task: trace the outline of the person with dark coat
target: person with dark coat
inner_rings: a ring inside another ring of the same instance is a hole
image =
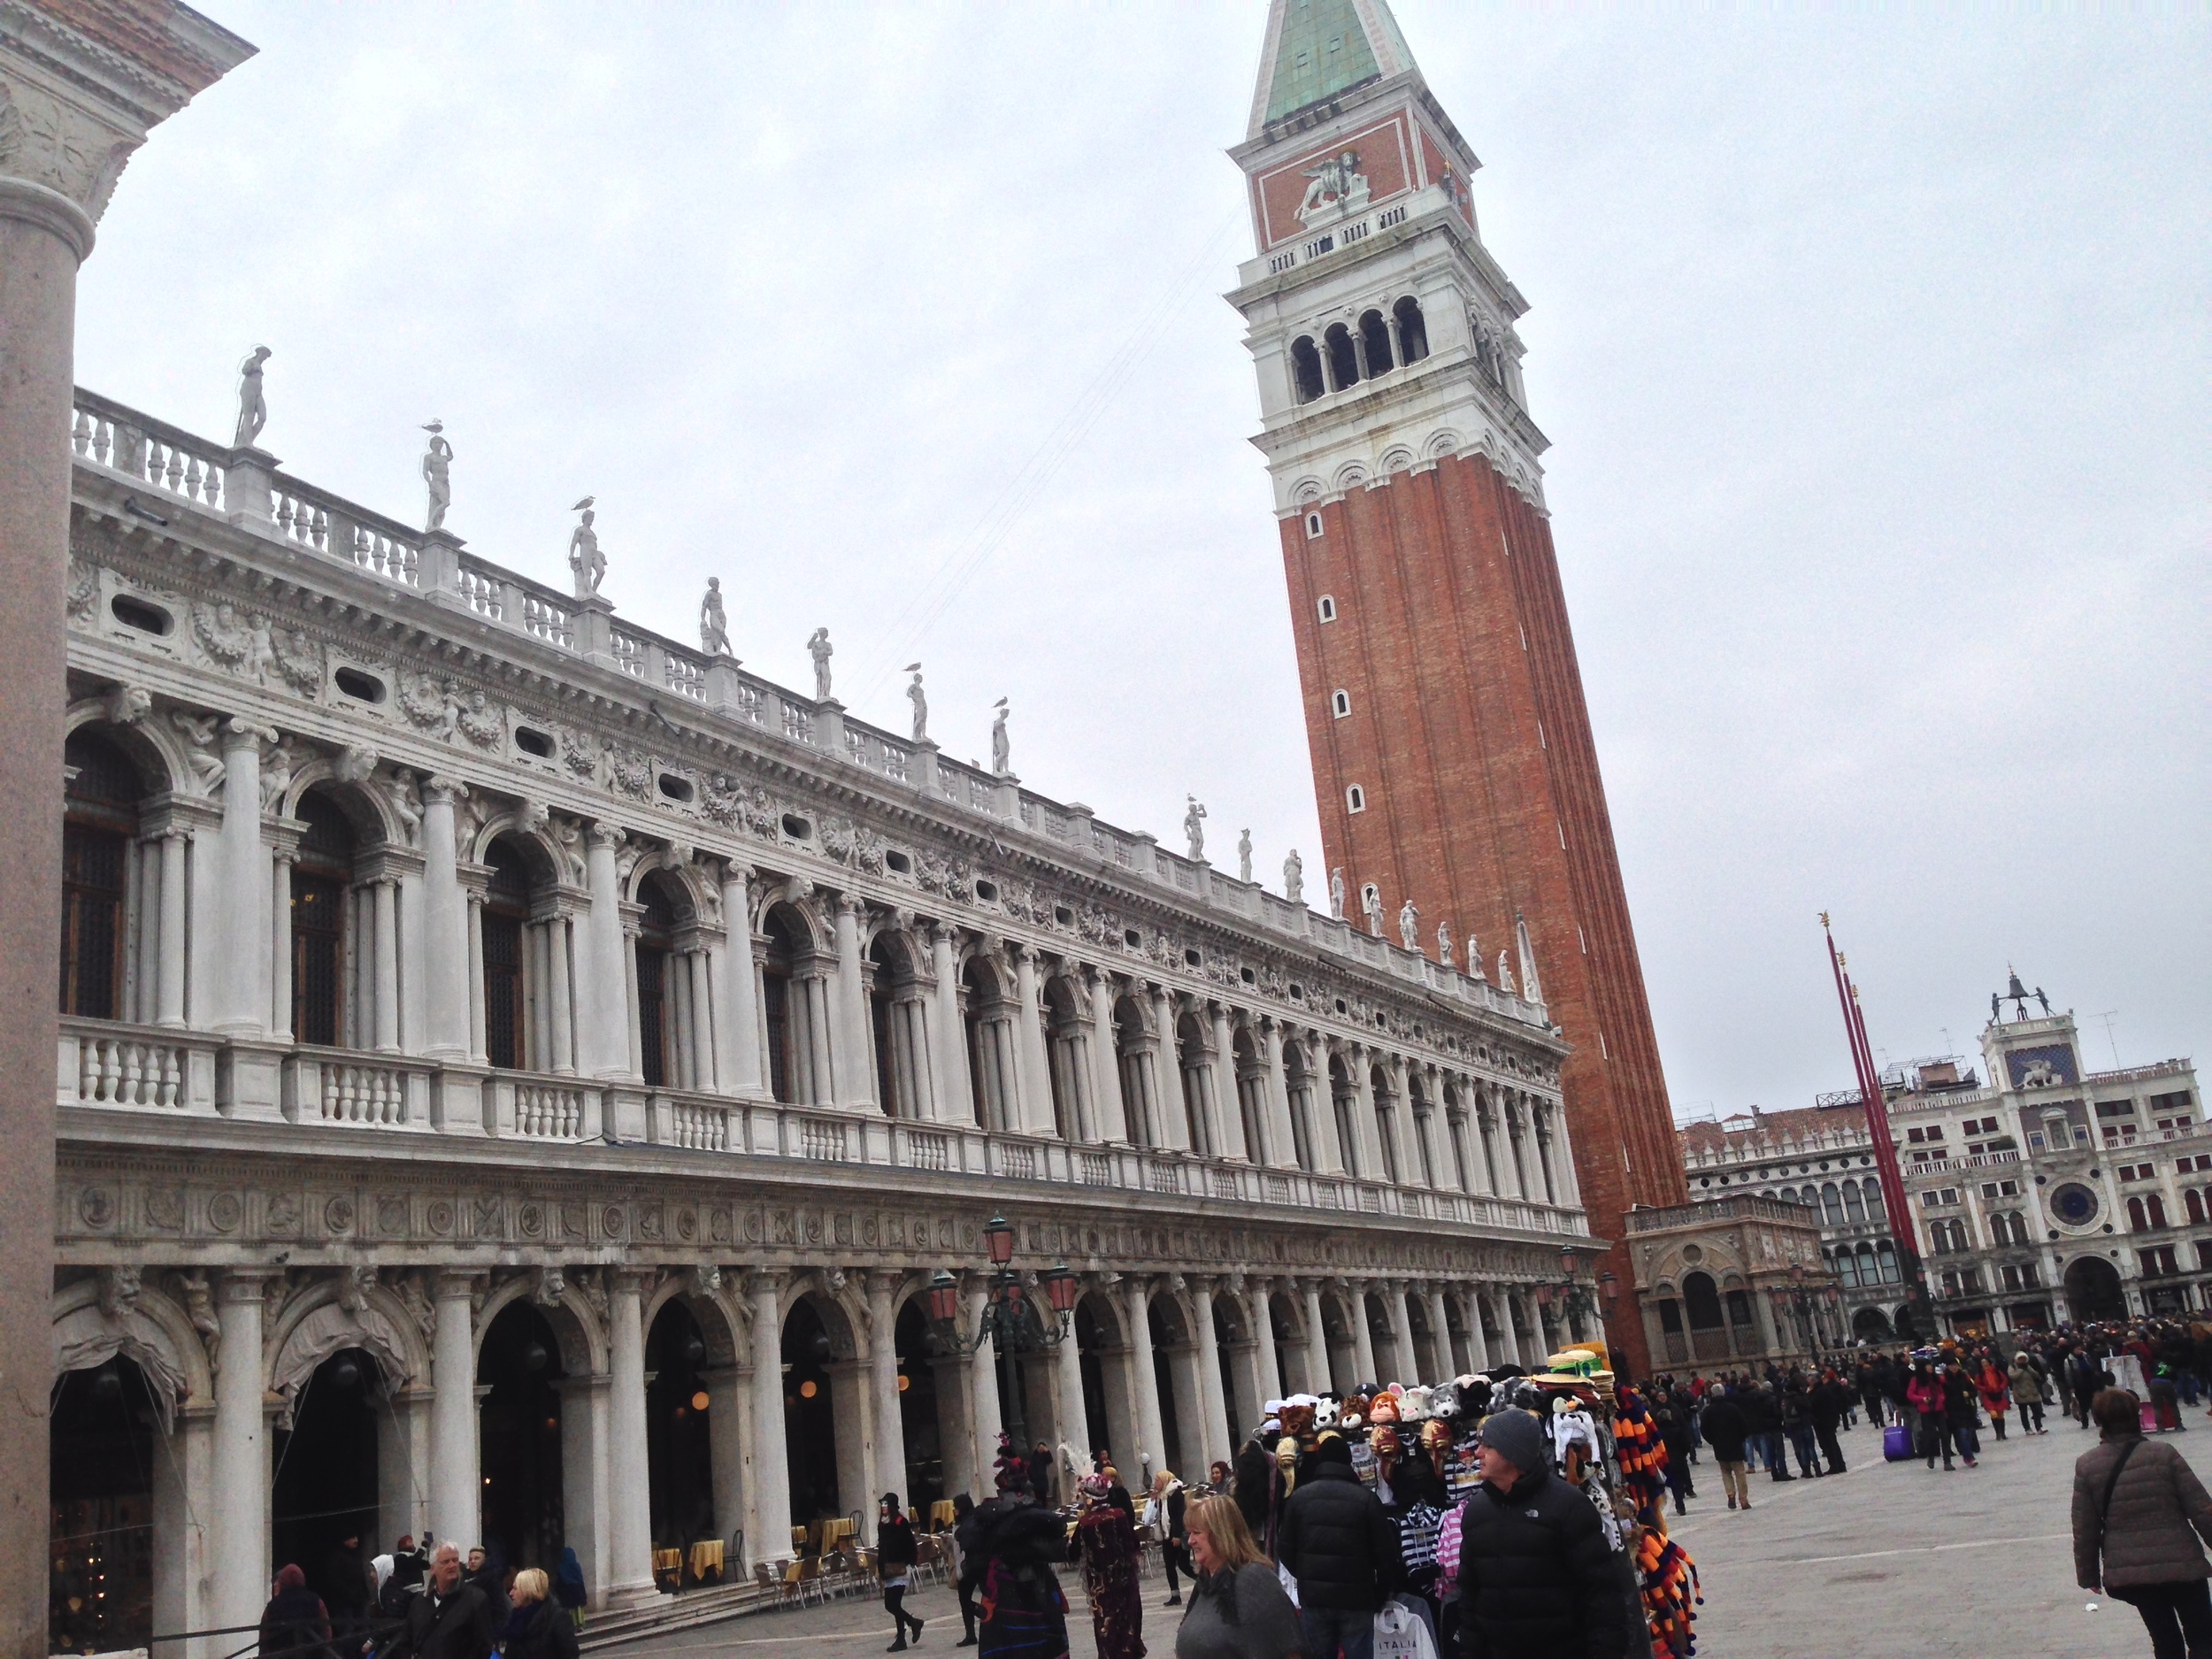
[[[491,1605],[480,1587],[465,1580],[457,1548],[449,1541],[438,1544],[431,1560],[425,1587],[409,1601],[403,1630],[387,1653],[388,1659],[488,1659],[497,1640],[498,1628]]]
[[[903,1604],[913,1565],[919,1557],[914,1526],[902,1511],[897,1493],[886,1492],[881,1498],[878,1525],[877,1563],[885,1609],[894,1619],[895,1641],[887,1652],[903,1651],[909,1645],[909,1630],[917,1641],[923,1632],[924,1622],[906,1612]]]
[[[304,1571],[296,1564],[285,1564],[277,1574],[273,1594],[262,1616],[258,1633],[259,1653],[269,1655],[283,1655],[285,1659],[329,1659],[333,1629],[324,1601],[307,1586]]]
[[[357,1652],[375,1606],[375,1578],[367,1558],[362,1554],[359,1536],[348,1536],[325,1560],[319,1585],[341,1653]]]
[[[1944,1367],[1941,1380],[1947,1424],[1967,1468],[1978,1466],[1978,1440],[1976,1434],[1980,1402],[1978,1392],[1962,1367],[1954,1363]]]
[[[2098,1393],[2090,1406],[2100,1430],[2100,1444],[2077,1460],[2071,1504],[2072,1540],[2078,1586],[2134,1605],[2150,1633],[2156,1659],[2177,1659],[2212,1652],[2212,1603],[2204,1543],[2212,1542],[2212,1498],[2171,1443],[2147,1440],[2140,1435],[2140,1402],[2131,1391],[2114,1388]]]
[[[1709,1392],[1700,1416],[1700,1428],[1708,1445],[1711,1447],[1720,1470],[1729,1509],[1750,1509],[1745,1463],[1747,1441],[1750,1431],[1747,1415],[1732,1393],[1715,1391]]]
[[[565,1545],[552,1583],[555,1598],[577,1628],[582,1628],[584,1609],[588,1601],[588,1593],[581,1565],[573,1547]]]
[[[1668,1455],[1664,1475],[1678,1515],[1687,1513],[1686,1499],[1696,1495],[1691,1472],[1693,1445],[1691,1416],[1684,1399],[1671,1388],[1662,1387],[1651,1406],[1652,1416]]]
[[[529,1567],[518,1572],[509,1595],[510,1611],[499,1638],[503,1659],[578,1659],[579,1652],[575,1625],[568,1613],[551,1598],[551,1581],[542,1570]]]
[[[1041,1439],[1036,1443],[1028,1462],[1029,1486],[1039,1504],[1048,1505],[1051,1504],[1055,1461],[1048,1443]]]
[[[1340,1646],[1344,1659],[1371,1659],[1374,1613],[1402,1586],[1403,1570],[1400,1534],[1379,1500],[1354,1474],[1348,1445],[1332,1433],[1320,1440],[1285,1509],[1278,1535],[1279,1562],[1295,1579],[1310,1653],[1333,1656]]]
[[[1852,1402],[1852,1391],[1832,1372],[1813,1386],[1810,1398],[1811,1416],[1826,1473],[1838,1476],[1847,1472],[1838,1437],[1838,1430]]]
[[[1785,1482],[1796,1479],[1788,1473],[1784,1448],[1782,1403],[1771,1382],[1755,1382],[1748,1385],[1740,1402],[1749,1425],[1751,1443],[1756,1446],[1773,1481]]]
[[[1001,1475],[1002,1494],[977,1508],[966,1525],[973,1527],[972,1548],[966,1545],[960,1586],[979,1605],[979,1659],[1004,1654],[1010,1659],[1051,1659],[1068,1653],[1067,1602],[1050,1565],[1065,1555],[1065,1527],[1056,1512],[1033,1504],[1027,1483],[1015,1484],[1010,1474]]]
[[[1631,1633],[1620,1563],[1598,1512],[1586,1494],[1551,1472],[1541,1427],[1532,1414],[1509,1407],[1485,1419],[1477,1455],[1482,1481],[1463,1509],[1460,1563],[1459,1623],[1464,1659],[1530,1659],[1541,1655],[1595,1659],[1617,1659],[1627,1650]]]
[[[978,1510],[971,1495],[964,1491],[954,1497],[954,1525],[951,1534],[956,1594],[964,1633],[956,1646],[977,1646],[977,1610],[973,1598],[973,1586],[968,1577],[967,1567],[976,1553],[979,1531],[976,1517]]]
[[[1801,1379],[1794,1379],[1781,1391],[1780,1402],[1784,1432],[1797,1457],[1800,1477],[1815,1478],[1824,1473],[1816,1453],[1816,1436],[1809,1393]]]
[[[1273,1437],[1263,1433],[1248,1440],[1238,1453],[1234,1467],[1233,1498],[1255,1539],[1265,1537],[1274,1470]]]

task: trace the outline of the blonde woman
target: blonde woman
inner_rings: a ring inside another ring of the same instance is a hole
[[[517,1572],[509,1596],[511,1609],[501,1635],[500,1650],[506,1659],[578,1659],[577,1630],[568,1611],[551,1601],[549,1578],[541,1569],[527,1568]]]
[[[1173,1607],[1182,1603],[1178,1573],[1195,1574],[1187,1552],[1186,1523],[1187,1489],[1172,1471],[1163,1468],[1155,1475],[1146,1521],[1156,1528],[1162,1545],[1162,1558],[1170,1594],[1164,1606]]]
[[[1259,1551],[1240,1509],[1231,1496],[1216,1494],[1194,1502],[1188,1509],[1186,1523],[1194,1574],[1189,1608],[1178,1631],[1175,1659],[1293,1659],[1303,1652],[1299,1618],[1273,1567]]]

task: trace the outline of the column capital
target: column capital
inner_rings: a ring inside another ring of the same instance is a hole
[[[764,1294],[779,1295],[788,1285],[791,1277],[787,1271],[760,1269],[748,1271],[744,1274],[743,1287],[748,1297],[756,1297]]]
[[[839,914],[857,919],[865,915],[870,906],[865,899],[851,893],[841,893],[836,902],[836,907]]]
[[[238,1305],[262,1302],[271,1286],[283,1279],[283,1270],[274,1268],[240,1267],[223,1270],[215,1288],[215,1299],[219,1304]]]
[[[434,1276],[433,1294],[437,1301],[465,1300],[474,1302],[487,1280],[486,1273],[463,1269],[440,1270]]]
[[[627,841],[626,832],[620,826],[603,820],[595,820],[588,826],[588,834],[593,850],[605,849],[611,851],[619,849]]]
[[[423,783],[422,791],[426,804],[449,806],[469,795],[468,787],[463,781],[440,774],[433,774]]]

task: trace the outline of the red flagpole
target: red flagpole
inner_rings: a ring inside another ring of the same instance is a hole
[[[1879,1181],[1893,1236],[1900,1254],[1900,1269],[1904,1283],[1924,1298],[1925,1291],[1912,1220],[1878,1076],[1875,1067],[1855,985],[1850,981],[1832,938],[1825,912],[1821,918],[1849,1047],[1873,1145]]]

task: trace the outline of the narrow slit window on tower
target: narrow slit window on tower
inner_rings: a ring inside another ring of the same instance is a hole
[[[1399,334],[1404,362],[1409,365],[1424,359],[1429,353],[1425,320],[1418,302],[1410,296],[1398,300],[1393,309],[1399,326]]]
[[[1347,690],[1340,688],[1332,693],[1332,707],[1334,717],[1340,718],[1348,717],[1351,710],[1350,698]]]
[[[1361,317],[1359,326],[1364,347],[1368,373],[1371,378],[1387,373],[1395,365],[1388,328],[1381,311],[1371,310]]]
[[[1324,535],[1324,526],[1322,516],[1317,511],[1309,511],[1305,518],[1306,534],[1310,539],[1316,539]]]
[[[1342,390],[1358,382],[1361,377],[1351,334],[1341,323],[1331,326],[1324,336],[1328,357],[1328,366],[1336,388]]]
[[[1332,622],[1337,618],[1337,605],[1333,596],[1325,595],[1319,598],[1317,606],[1319,619],[1323,622]]]
[[[1309,403],[1322,396],[1326,389],[1318,348],[1310,335],[1301,335],[1291,346],[1291,357],[1295,393],[1298,403]]]
[[[1348,812],[1356,813],[1363,811],[1366,806],[1363,787],[1356,783],[1348,787],[1346,797]]]

